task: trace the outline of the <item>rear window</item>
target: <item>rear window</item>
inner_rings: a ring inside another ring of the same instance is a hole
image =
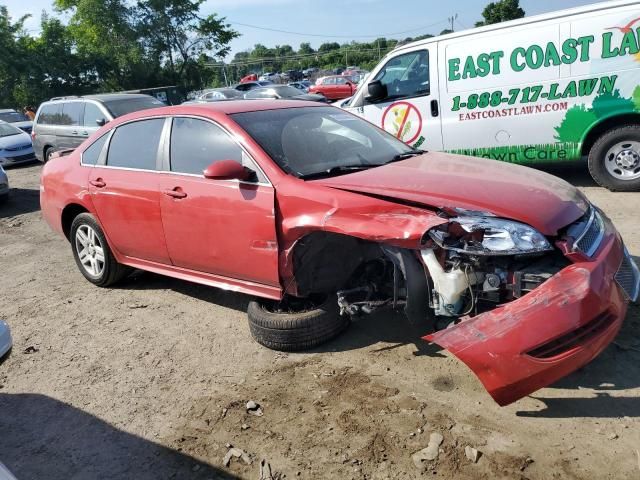
[[[159,100],[150,96],[145,97],[135,97],[128,99],[124,99],[103,101],[103,103],[115,118],[132,112],[165,106],[165,104]]]
[[[81,160],[83,165],[95,165],[99,158],[102,151],[104,145],[108,137],[107,133],[97,140],[89,147],[83,152]]]
[[[31,120],[28,117],[22,113],[13,111],[15,112],[0,112],[0,120],[10,123],[29,121]]]

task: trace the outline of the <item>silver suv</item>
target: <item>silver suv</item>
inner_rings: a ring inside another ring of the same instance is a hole
[[[33,126],[32,135],[33,146],[37,159],[46,162],[55,151],[76,148],[87,138],[102,126],[115,118],[135,111],[165,106],[161,101],[149,95],[139,94],[99,94],[80,97],[57,97],[41,104],[36,115]]]

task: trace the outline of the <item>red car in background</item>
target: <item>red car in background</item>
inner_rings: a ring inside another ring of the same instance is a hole
[[[328,76],[319,78],[314,85],[309,88],[309,93],[320,94],[324,95],[327,99],[334,100],[338,100],[350,97],[355,93],[357,86],[348,77],[335,75],[337,76]]]
[[[245,83],[255,81],[259,80],[258,79],[258,75],[254,73],[251,73],[241,78],[240,83]]]
[[[103,288],[125,278],[132,267],[258,297],[248,307],[249,327],[256,341],[273,349],[292,350],[313,347],[345,330],[352,315],[368,314],[379,308],[403,309],[409,320],[423,326],[426,339],[447,349],[468,365],[499,404],[503,406],[555,381],[589,362],[613,340],[623,323],[629,301],[638,300],[640,274],[611,221],[573,186],[555,177],[526,167],[492,160],[418,151],[363,119],[331,106],[301,101],[243,100],[145,110],[114,119],[72,152],[58,153],[43,168],[40,191],[43,216],[52,228],[68,239],[78,268],[88,281]]]

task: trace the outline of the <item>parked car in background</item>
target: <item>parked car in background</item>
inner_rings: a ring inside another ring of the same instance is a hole
[[[352,96],[358,87],[346,77],[336,75],[319,78],[314,85],[309,88],[309,93],[315,93],[324,95],[327,98],[331,100],[337,100]]]
[[[41,161],[47,162],[54,151],[78,147],[81,143],[102,126],[116,118],[135,111],[163,106],[163,102],[149,95],[143,94],[100,94],[77,97],[57,97],[41,104],[37,112],[31,137],[36,157]]]
[[[206,90],[203,92],[193,100],[188,102],[183,102],[183,104],[188,103],[195,103],[199,101],[207,102],[212,101],[230,100],[244,97],[243,96],[243,93],[235,88],[218,88],[214,89]]]
[[[306,93],[308,93],[308,91],[311,85],[312,85],[310,81],[306,80],[302,80],[300,81],[292,82],[288,83],[288,85],[298,89]]]
[[[272,85],[275,83],[270,81],[258,80],[260,81],[251,81],[235,85],[233,88],[241,92],[246,92],[255,88],[258,88]]]
[[[0,359],[3,359],[12,348],[12,339],[11,332],[9,326],[5,321],[0,319]],[[0,464],[0,473],[2,472],[1,467],[2,464]]]
[[[262,81],[267,81],[276,82],[280,79],[280,75],[278,73],[272,72],[266,72],[261,75],[260,74],[259,80]]]
[[[290,82],[294,82],[299,81],[303,79],[303,75],[302,71],[298,70],[287,70],[286,74],[288,79]]]
[[[0,165],[5,167],[25,163],[32,162],[36,160],[31,138],[29,134],[10,123],[0,122]]]
[[[240,83],[245,83],[258,80],[258,75],[254,73],[251,73],[241,78]]]
[[[273,85],[271,86],[254,89],[246,93],[244,97],[246,99],[280,99],[303,100],[319,102],[328,102],[327,98],[321,95],[305,93],[294,87],[287,85]]]
[[[5,171],[0,164],[0,203],[5,202],[8,198],[10,190],[9,182],[8,177]]]
[[[25,113],[19,112],[13,109],[0,109],[0,120],[5,122],[10,123],[24,131],[29,134],[31,133],[32,129],[32,123],[33,123]]]
[[[43,217],[56,232],[68,239],[78,269],[89,282],[102,287],[112,285],[136,268],[259,297],[248,302],[249,327],[255,339],[269,348],[288,350],[310,348],[339,334],[349,325],[349,315],[368,314],[382,307],[403,309],[407,317],[424,329],[425,339],[448,349],[475,372],[498,404],[506,405],[552,383],[587,364],[610,344],[622,327],[629,303],[638,299],[640,273],[612,222],[576,188],[554,176],[525,167],[486,159],[417,150],[364,119],[334,107],[307,101],[239,101],[165,108],[136,112],[111,123],[66,157],[59,154],[42,168],[40,195]]]
[[[305,69],[302,71],[303,75],[304,78],[308,78],[310,77],[314,74],[319,71],[319,69],[315,67],[311,67],[306,69]]]

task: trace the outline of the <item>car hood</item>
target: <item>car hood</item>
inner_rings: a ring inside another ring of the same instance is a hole
[[[587,211],[588,203],[585,198],[575,187],[556,177],[530,168],[487,159],[442,153],[427,153],[406,160],[346,175],[312,181],[327,187],[382,197],[440,209],[460,208],[488,212],[499,217],[516,220],[531,225],[545,235],[555,235],[557,231],[578,219]]]
[[[2,137],[0,137],[0,149],[11,148],[15,148],[20,146],[27,145],[31,146],[31,137],[26,133],[21,131],[19,134]]]

